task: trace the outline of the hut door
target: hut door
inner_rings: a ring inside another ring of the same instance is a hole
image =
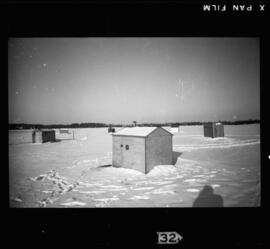
[[[217,137],[218,136],[218,132],[217,127],[215,127],[213,137]]]
[[[119,164],[122,168],[123,164],[123,160],[124,146],[125,145],[121,144],[120,147],[119,162]]]
[[[128,156],[129,152],[128,154],[129,149],[129,145],[128,144],[124,144],[122,152],[122,164],[125,168],[126,167],[129,165],[129,158]]]
[[[33,130],[32,135],[32,142],[35,143],[36,141],[36,134]]]

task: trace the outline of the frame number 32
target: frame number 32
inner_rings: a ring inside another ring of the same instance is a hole
[[[181,235],[176,232],[157,232],[158,236],[158,244],[176,244],[180,242],[183,238]]]

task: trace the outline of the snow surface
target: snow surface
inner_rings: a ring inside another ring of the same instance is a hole
[[[222,196],[225,207],[240,206],[260,206],[260,125],[250,125],[224,126],[225,138],[207,138],[203,136],[203,126],[181,126],[181,132],[175,133],[173,139],[173,147],[174,161],[172,165],[156,165],[147,175],[131,169],[112,167],[112,138],[105,128],[74,129],[75,140],[69,135],[56,133],[57,142],[53,143],[35,144],[31,143],[31,130],[9,131],[9,163],[10,207],[93,207],[191,207],[196,198],[205,185],[212,186],[214,193]]]
[[[179,129],[177,128],[171,128],[169,131],[172,133],[178,133],[179,131]]]
[[[171,165],[157,165],[159,166],[155,166],[147,175],[149,177],[154,177],[167,176],[172,174],[176,174],[177,172],[177,168],[175,166]]]
[[[111,134],[114,136],[117,135],[134,136],[138,136],[145,137],[147,136],[156,129],[158,128],[156,127],[133,127],[129,128],[125,128],[115,132],[115,133]]]

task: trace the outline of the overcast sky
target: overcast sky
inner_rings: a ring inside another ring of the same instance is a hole
[[[259,40],[255,38],[14,38],[9,40],[8,84],[9,118],[9,123],[31,123],[52,124],[84,122],[129,123],[135,120],[139,122],[164,122],[209,121],[247,119],[260,119],[260,95]]]

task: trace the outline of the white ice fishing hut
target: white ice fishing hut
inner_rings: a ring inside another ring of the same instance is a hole
[[[207,137],[213,137],[211,138],[220,137],[224,137],[224,125],[223,127],[222,123],[205,123],[204,126],[204,136]]]
[[[125,128],[113,134],[112,135],[113,144],[112,153],[112,161],[114,167],[122,167],[137,170],[146,174],[156,165],[171,165],[173,157],[172,146],[172,138],[173,134],[161,127],[134,127],[132,128]]]

